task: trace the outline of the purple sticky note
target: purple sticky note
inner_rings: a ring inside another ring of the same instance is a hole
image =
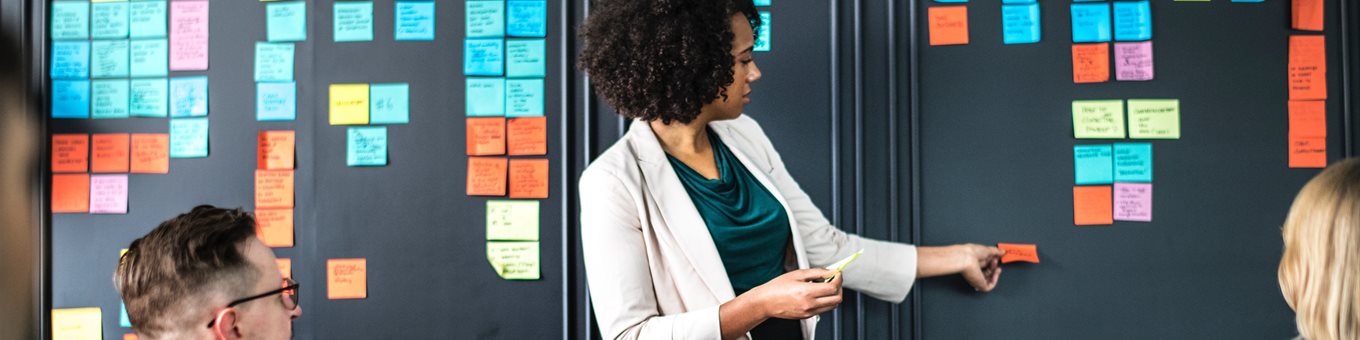
[[[169,69],[177,71],[186,70],[207,70],[209,57],[209,5],[208,1],[171,1],[170,6],[169,37]]]
[[[89,206],[91,214],[127,214],[128,186],[128,174],[113,174],[111,175],[94,175],[90,176],[90,202]]]
[[[1135,221],[1150,222],[1152,219],[1152,183],[1115,183],[1113,188],[1114,210],[1114,220],[1127,221]]]
[[[1142,42],[1119,42],[1114,44],[1115,56],[1116,80],[1121,81],[1141,81],[1152,80],[1154,75],[1152,41],[1144,41]]]

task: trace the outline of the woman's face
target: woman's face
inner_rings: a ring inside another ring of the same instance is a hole
[[[751,89],[750,84],[761,78],[761,73],[753,58],[754,35],[750,23],[743,14],[738,14],[732,16],[730,21],[731,29],[734,35],[732,42],[731,53],[734,59],[733,66],[733,82],[725,87],[727,98],[720,97],[702,107],[702,112],[713,115],[710,120],[722,120],[738,118],[744,110],[744,105],[750,102]]]

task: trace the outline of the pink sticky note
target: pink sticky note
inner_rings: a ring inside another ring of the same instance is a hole
[[[207,70],[209,57],[209,1],[171,1],[170,6],[169,35],[169,69],[177,71],[188,70]]]
[[[1152,80],[1154,75],[1152,41],[1145,41],[1143,42],[1122,42],[1114,44],[1115,54],[1116,80],[1121,81],[1139,81]]]
[[[112,175],[90,175],[90,213],[95,214],[127,214],[128,184],[128,174],[114,174]]]
[[[1152,219],[1152,183],[1114,183],[1114,219],[1122,221],[1137,221],[1150,222]]]

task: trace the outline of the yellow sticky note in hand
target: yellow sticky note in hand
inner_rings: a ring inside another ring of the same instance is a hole
[[[855,260],[863,253],[863,248],[847,257],[829,266],[824,268],[835,271],[831,275],[824,278],[821,282],[828,282],[833,280],[840,274],[842,270]]]
[[[369,84],[331,84],[329,91],[329,124],[334,125],[359,125],[368,124],[369,118]]]

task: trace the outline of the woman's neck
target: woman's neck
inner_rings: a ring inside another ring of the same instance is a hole
[[[704,118],[705,115],[701,114],[689,123],[681,123],[677,121],[673,121],[668,124],[664,123],[660,120],[653,120],[649,124],[653,132],[664,150],[673,155],[680,155],[703,154],[711,150],[707,129],[708,120]]]

